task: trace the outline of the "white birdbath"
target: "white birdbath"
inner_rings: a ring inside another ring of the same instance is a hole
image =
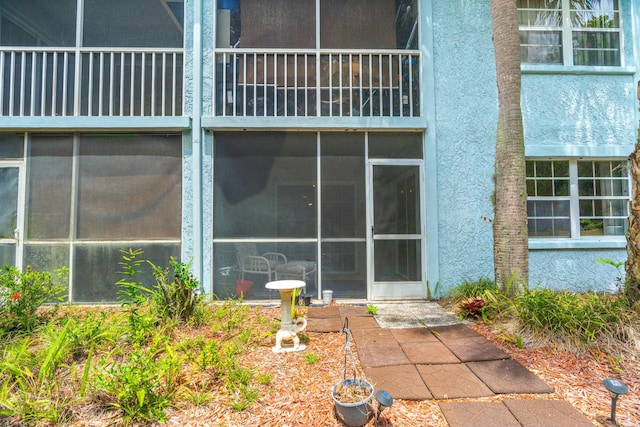
[[[280,291],[281,301],[281,326],[276,336],[276,344],[271,350],[276,353],[287,352],[302,351],[307,347],[300,343],[299,337],[297,337],[297,333],[305,329],[308,321],[303,317],[292,319],[292,295],[294,289],[300,289],[306,286],[305,282],[300,280],[278,280],[269,282],[264,286],[268,289],[274,289]],[[282,343],[283,339],[293,339],[293,346],[282,347]]]

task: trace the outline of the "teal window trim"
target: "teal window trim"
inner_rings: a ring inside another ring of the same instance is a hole
[[[614,146],[608,145],[599,146],[559,145],[529,145],[525,147],[525,155],[528,160],[542,160],[546,159],[563,160],[568,160],[576,158],[603,158],[607,159],[614,158],[626,158],[635,150],[635,146],[630,140],[630,144],[618,145]]]
[[[626,239],[622,237],[610,237],[608,238],[583,238],[579,240],[575,239],[552,239],[530,238],[528,244],[529,250],[567,249],[622,249],[626,248]]]
[[[546,64],[521,64],[521,70],[522,74],[557,74],[580,75],[628,75],[633,76],[636,72],[636,67],[631,67],[627,66],[623,67],[597,66],[569,66]]]

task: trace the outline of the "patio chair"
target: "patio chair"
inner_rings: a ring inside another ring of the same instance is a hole
[[[255,243],[237,243],[235,245],[239,271],[241,279],[245,279],[245,274],[262,274],[267,276],[267,281],[275,280],[276,275],[276,267],[287,263],[287,259],[284,254],[276,252],[267,252],[259,254]]]

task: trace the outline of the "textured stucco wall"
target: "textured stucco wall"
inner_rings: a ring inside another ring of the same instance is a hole
[[[438,207],[440,291],[444,294],[463,279],[476,279],[482,276],[493,277],[492,225],[483,218],[493,218],[493,209],[490,199],[493,188],[492,176],[494,167],[495,133],[498,109],[489,2],[451,1],[433,1],[433,27],[436,122],[429,130],[436,132],[438,160]],[[629,73],[613,74],[530,73],[523,73],[522,105],[527,152],[539,155],[549,148],[549,153],[566,156],[593,152],[602,155],[610,149],[618,154],[634,144],[636,132],[635,111],[635,76]],[[607,258],[619,261],[626,257],[625,250],[550,249],[530,251],[530,283],[556,289],[585,290],[615,290],[616,269],[611,266],[596,262],[596,258]],[[624,11],[626,65],[633,65],[630,0],[621,1]]]
[[[629,145],[634,143],[636,130],[634,103],[635,91],[633,75],[581,75],[523,74],[522,103],[523,118],[525,126],[525,141],[528,146],[602,146]]]
[[[599,291],[616,292],[616,279],[620,274],[614,266],[596,261],[598,259],[608,259],[617,262],[626,260],[626,254],[624,250],[570,250],[542,250],[530,251],[530,287],[539,286],[559,290],[565,289],[573,292],[588,291]]]
[[[439,289],[442,294],[465,278],[475,279],[481,276],[493,277],[492,224],[482,218],[492,218],[493,210],[490,198],[493,190],[492,176],[494,165],[495,138],[497,118],[497,95],[491,35],[489,2],[457,1],[433,1],[433,31],[435,82],[435,129],[438,155],[438,198],[439,260]]]

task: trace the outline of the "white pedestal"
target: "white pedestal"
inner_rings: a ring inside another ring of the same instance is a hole
[[[305,282],[300,280],[278,280],[266,283],[265,287],[268,289],[274,289],[279,291],[281,298],[281,326],[276,336],[276,344],[271,350],[276,353],[302,351],[307,347],[303,344],[300,344],[297,333],[305,329],[307,323],[305,318],[298,318],[294,324],[292,317],[292,303],[291,299],[294,289],[300,289],[306,286]],[[293,346],[282,346],[282,339],[293,339]]]

